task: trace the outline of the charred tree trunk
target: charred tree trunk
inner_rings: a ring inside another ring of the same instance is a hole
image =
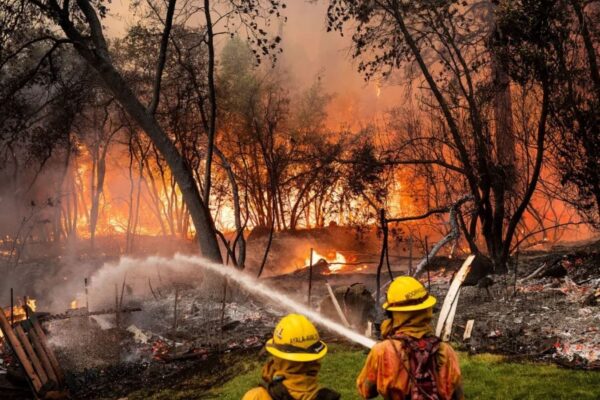
[[[513,129],[512,104],[510,82],[509,77],[504,67],[495,55],[492,59],[492,71],[495,89],[494,100],[495,134],[497,159],[499,163],[506,172],[508,182],[512,183],[514,180],[514,175],[516,171],[515,164],[515,141]]]
[[[130,136],[128,148],[129,152],[129,159],[128,174],[130,186],[129,191],[129,198],[128,213],[129,217],[127,223],[126,235],[125,254],[131,253],[132,247],[133,236],[132,227],[133,225],[131,215],[133,215],[134,201],[135,183],[133,175],[133,170],[135,155],[134,157],[133,137],[133,132]]]
[[[215,81],[215,60],[214,37],[210,4],[210,0],[204,0],[204,11],[206,23],[206,41],[208,48],[208,69],[207,73],[208,81],[208,93],[210,108],[208,127],[208,138],[206,158],[204,184],[204,199],[207,209],[210,201],[212,169],[212,163],[214,148],[214,143],[216,131],[217,111],[217,103]]]
[[[100,152],[99,149],[94,149],[94,167],[92,173],[91,197],[90,220],[90,244],[92,249],[95,247],[95,237],[99,215],[100,199],[104,190],[104,183],[106,172],[106,148]],[[106,147],[109,147],[107,143]]]
[[[54,224],[54,242],[59,243],[62,235],[64,235],[66,239],[66,232],[63,228],[62,221],[63,210],[62,203],[63,198],[68,191],[66,188],[66,183],[71,161],[71,138],[69,134],[68,139],[68,145],[66,150],[64,167],[57,188],[56,194]]]
[[[239,189],[236,179],[236,177],[230,164],[225,155],[215,146],[214,151],[221,161],[222,165],[226,172],[232,189],[232,198],[234,209],[234,217],[236,229],[236,238],[233,243],[232,251],[234,252],[236,264],[238,268],[243,269],[244,267],[246,255],[246,241],[244,235],[244,227],[242,223]]]

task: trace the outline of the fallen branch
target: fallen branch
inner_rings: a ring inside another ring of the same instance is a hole
[[[416,277],[420,276],[424,269],[427,265],[429,260],[433,259],[438,252],[447,244],[458,239],[460,235],[460,231],[457,219],[457,215],[461,206],[466,202],[474,198],[470,195],[465,195],[449,208],[449,222],[451,229],[449,233],[434,245],[429,253],[419,263],[416,267],[413,276]]]
[[[424,219],[432,215],[437,214],[443,214],[449,212],[453,205],[447,206],[438,208],[430,210],[423,214],[417,216],[413,216],[394,218],[388,218],[387,221],[389,223],[397,223],[411,221]]]
[[[548,265],[545,261],[543,264],[529,275],[523,278],[518,281],[519,283],[523,283],[531,279],[538,277],[543,272],[544,272]]]
[[[387,220],[396,222],[414,220],[419,218],[422,219],[427,217],[435,213],[443,212],[443,210],[449,211],[449,222],[451,229],[449,233],[437,243],[432,248],[419,263],[415,268],[413,275],[415,278],[419,277],[431,259],[440,251],[442,247],[451,242],[458,239],[460,235],[460,231],[457,218],[460,208],[465,202],[473,200],[473,195],[465,195],[456,202],[453,205],[433,210],[418,217],[406,217]],[[382,291],[393,282],[391,280],[381,287]]]
[[[117,313],[115,309],[106,309],[108,310],[103,310],[91,312],[79,312],[76,310],[61,314],[50,315],[41,315],[38,313],[38,318],[40,322],[44,322],[57,320],[61,320],[73,318],[77,318],[95,316],[100,315],[113,314]],[[138,307],[125,307],[120,310],[120,313],[126,313],[139,312],[143,310]]]
[[[149,278],[148,277],[148,282],[149,288],[155,300],[158,301],[158,297],[156,295],[154,291],[151,283],[151,279]]]

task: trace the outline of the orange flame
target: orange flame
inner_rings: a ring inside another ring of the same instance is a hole
[[[313,250],[313,255],[312,259],[313,265],[322,259],[326,261],[329,265],[328,268],[331,273],[335,273],[343,269],[344,266],[347,262],[346,258],[340,253],[336,251],[329,253],[329,257],[320,254],[316,251]],[[311,261],[310,256],[305,260],[305,265],[309,265]]]
[[[19,322],[25,320],[27,316],[25,309],[22,304],[20,305],[15,305],[12,310],[12,317],[14,322]],[[34,299],[27,298],[26,301],[27,306],[33,311],[36,311],[37,307],[36,300]],[[10,321],[11,319],[11,311],[10,307],[4,310],[5,317]],[[0,332],[0,337],[3,337],[1,330]]]

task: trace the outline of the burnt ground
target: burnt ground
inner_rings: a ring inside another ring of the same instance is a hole
[[[508,275],[491,276],[479,285],[463,287],[460,295],[451,339],[460,350],[476,353],[488,352],[505,355],[511,358],[553,362],[569,368],[600,369],[600,242],[583,247],[573,248],[556,248],[549,252],[532,252],[521,254],[518,260],[514,260]],[[434,312],[438,314],[455,272],[461,265],[461,261],[438,258],[430,273],[431,291],[438,299]],[[374,274],[344,273],[317,277],[312,290],[317,298],[325,296],[324,281],[328,281],[333,287],[362,282],[375,294],[376,279]],[[307,292],[307,284],[299,285],[296,279],[307,280],[307,273],[297,273],[273,279],[284,290],[299,290]],[[467,340],[462,339],[467,320],[474,320],[471,337]],[[390,281],[385,270],[382,277],[382,284]],[[539,269],[538,276],[526,278]],[[427,286],[427,273],[421,279]],[[517,273],[515,278],[514,268],[516,264]]]
[[[487,352],[503,354],[512,357],[555,362],[566,367],[600,370],[600,254],[596,245],[574,251],[567,249],[560,249],[550,254],[529,254],[522,258],[518,266],[516,283],[514,274],[500,277],[492,277],[496,281],[490,288],[491,299],[485,289],[474,287],[464,288],[460,294],[452,340],[462,349],[475,353]],[[469,319],[475,320],[472,336],[469,340],[463,340],[464,326]],[[541,266],[545,266],[537,277],[524,279]]]
[[[227,298],[225,314],[221,315],[221,302],[192,287],[181,290],[179,325],[174,328],[172,319],[174,292],[165,290],[159,298],[140,300],[130,305],[141,306],[142,312],[123,315],[120,329],[116,329],[113,315],[90,318],[73,318],[47,323],[52,345],[68,374],[69,387],[75,399],[118,399],[140,389],[148,393],[167,387],[183,391],[191,376],[196,383],[193,390],[203,390],[221,384],[237,374],[247,359],[255,357],[270,334],[276,321],[284,312],[242,291]],[[516,286],[514,271],[505,276],[493,276],[488,289],[477,287],[465,287],[461,292],[452,335],[453,344],[461,350],[476,353],[488,352],[505,355],[510,358],[554,362],[569,368],[600,369],[600,306],[595,295],[600,287],[600,244],[577,248],[557,248],[552,251],[522,254],[517,266]],[[359,281],[374,292],[376,279],[374,273],[339,273],[314,276],[312,304],[316,306],[326,295],[325,280],[336,289]],[[438,299],[438,312],[454,272],[461,265],[458,261],[439,259],[430,274],[431,291]],[[308,287],[306,270],[266,279],[269,284],[305,302]],[[0,399],[30,399],[27,393],[7,390],[5,364],[0,363]],[[469,319],[475,320],[471,339],[463,340],[464,327]],[[544,265],[537,276],[524,279]],[[326,333],[328,340],[337,340]],[[427,283],[426,273],[422,280]]]

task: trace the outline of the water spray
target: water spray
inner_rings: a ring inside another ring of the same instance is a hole
[[[312,309],[298,302],[291,299],[282,293],[267,286],[258,280],[235,269],[211,262],[201,257],[176,254],[173,261],[184,263],[192,264],[200,266],[210,271],[233,280],[249,291],[265,296],[272,300],[277,304],[297,313],[303,314],[316,323],[322,325],[356,343],[370,349],[375,345],[375,341],[323,316]],[[164,258],[165,263],[170,261]]]
[[[198,256],[177,254],[172,258],[168,258],[156,256],[151,256],[144,259],[138,259],[123,257],[116,263],[107,264],[89,280],[89,290],[98,292],[97,298],[101,293],[110,293],[105,289],[117,283],[127,274],[131,277],[131,284],[136,284],[136,276],[145,274],[154,269],[168,271],[176,276],[183,273],[190,279],[201,278],[201,270],[209,271],[232,280],[248,291],[271,300],[274,305],[290,311],[305,315],[314,322],[321,325],[354,342],[371,349],[376,342],[375,341],[323,316],[316,311],[306,305],[291,299],[285,294],[269,287],[264,283],[234,268],[215,263]],[[110,298],[106,296],[97,300],[101,302],[110,302]],[[147,281],[145,277],[137,283],[144,286]]]

